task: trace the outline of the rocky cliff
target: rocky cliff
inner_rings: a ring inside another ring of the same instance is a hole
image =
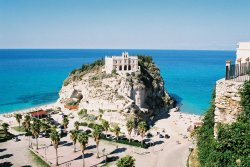
[[[233,122],[235,122],[238,116],[241,112],[242,108],[240,104],[241,99],[240,97],[240,93],[239,93],[244,83],[245,82],[237,82],[237,81],[221,79],[216,82],[216,91],[215,102],[214,123],[215,121],[214,134],[216,138],[217,136],[218,129],[217,128],[218,124],[230,124]]]
[[[80,109],[86,109],[90,111],[97,111],[99,110],[117,112],[125,114],[130,113],[136,114],[142,117],[148,118],[162,111],[173,107],[174,103],[164,87],[164,82],[159,69],[153,61],[151,57],[145,56],[138,56],[139,60],[140,71],[129,74],[118,74],[114,71],[110,74],[106,74],[104,70],[104,60],[98,60],[93,63],[88,65],[84,65],[80,68],[72,71],[65,81],[59,93],[59,97],[58,102],[66,106],[76,106]]]

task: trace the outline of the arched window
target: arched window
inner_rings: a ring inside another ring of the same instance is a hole
[[[131,65],[129,65],[128,68],[128,70],[131,70]]]
[[[122,70],[122,66],[120,65],[119,67],[119,71],[121,71]]]
[[[125,65],[124,68],[124,70],[127,70],[127,65]]]

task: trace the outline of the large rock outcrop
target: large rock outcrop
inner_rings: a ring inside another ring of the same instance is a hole
[[[58,103],[65,105],[75,105],[79,106],[79,109],[86,109],[92,111],[102,110],[123,113],[132,113],[141,115],[143,117],[148,118],[153,115],[156,115],[157,113],[170,108],[174,106],[174,100],[171,99],[164,87],[164,82],[162,77],[161,77],[159,68],[154,64],[151,57],[139,56],[140,71],[129,74],[117,74],[115,71],[111,74],[107,74],[103,71],[104,65],[103,60],[99,60],[89,65],[83,65],[82,68],[72,71],[64,83],[59,93]]]

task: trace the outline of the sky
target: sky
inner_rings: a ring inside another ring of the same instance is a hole
[[[0,0],[0,48],[69,48],[92,49],[120,48],[131,49],[167,49],[202,50],[235,50],[239,41],[250,41],[250,0]]]

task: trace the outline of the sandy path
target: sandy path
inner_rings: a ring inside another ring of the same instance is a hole
[[[191,145],[191,143],[190,142],[186,142],[179,145],[178,145],[174,142],[168,144],[167,149],[164,149],[158,157],[157,167],[163,167],[161,166],[172,167],[185,167],[186,165],[187,158],[189,153],[188,149]]]
[[[27,147],[27,140],[21,137],[21,141],[17,142],[15,142],[11,140],[8,141],[3,143],[0,143],[0,166],[7,166],[5,167],[11,166],[15,167],[28,166],[36,167],[38,166],[33,160],[29,151]]]

